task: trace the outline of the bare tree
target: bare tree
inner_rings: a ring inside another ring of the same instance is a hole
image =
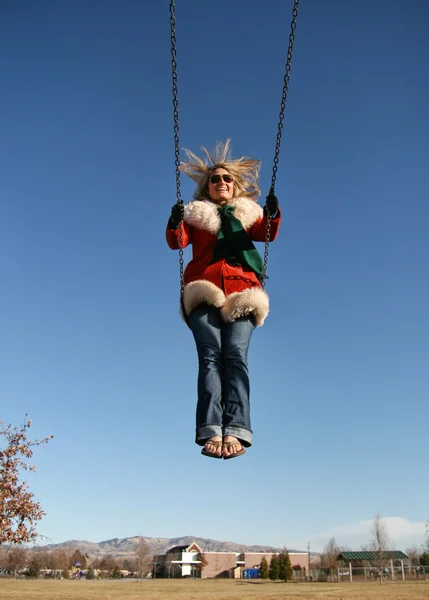
[[[33,447],[46,443],[53,437],[52,435],[40,440],[30,440],[27,434],[32,422],[26,415],[22,426],[12,428],[11,424],[6,425],[0,420],[0,436],[4,436],[6,443],[4,448],[0,450],[0,544],[7,543],[15,544],[31,541],[37,537],[35,523],[40,520],[45,513],[41,508],[40,504],[34,500],[34,494],[28,491],[28,484],[24,481],[20,482],[20,470],[35,471],[35,466],[30,464],[26,459],[31,459],[33,452]]]
[[[17,573],[25,568],[28,562],[28,551],[24,547],[18,546],[13,546],[6,553],[6,563],[5,567],[16,577]]]
[[[118,568],[118,561],[116,557],[111,554],[106,554],[108,555],[103,556],[100,563],[100,568],[101,570],[105,570],[109,572],[113,572],[113,571],[117,566]]]
[[[137,569],[138,577],[142,580],[148,575],[151,570],[153,558],[150,548],[144,538],[140,536],[137,549],[135,553],[135,557],[137,562]]]
[[[423,545],[422,543],[422,548],[423,552],[421,554],[420,559],[420,563],[421,565],[426,567],[429,563],[429,520],[427,520],[425,526],[425,539]]]
[[[37,547],[31,550],[30,560],[36,559],[39,565],[41,570],[45,570],[51,568],[52,562],[52,556],[50,552],[43,549],[43,548]]]
[[[55,554],[52,550],[47,552],[46,563],[46,567],[51,570],[56,570],[56,556]]]
[[[53,560],[54,568],[63,572],[68,571],[69,565],[71,558],[67,551],[63,548],[59,548],[53,551]]]
[[[131,573],[137,573],[138,569],[138,563],[137,559],[134,555],[133,557],[125,557],[123,560],[123,569]]]
[[[420,553],[416,546],[412,546],[414,547],[408,548],[405,551],[410,561],[410,565],[413,566],[418,566],[420,565],[420,561],[421,551]]]
[[[371,538],[370,547],[372,551],[376,553],[376,565],[378,569],[380,577],[380,583],[383,583],[383,569],[386,565],[387,561],[385,553],[391,549],[391,541],[389,537],[386,525],[379,514],[377,514],[374,520],[372,529],[371,530]]]
[[[178,565],[174,561],[179,559],[180,557],[174,553],[170,552],[168,553],[167,553],[165,557],[165,561],[164,565],[165,565],[164,571],[165,571],[164,575],[168,578],[174,578],[176,573],[174,568]]]
[[[332,537],[327,543],[324,548],[320,556],[321,568],[327,569],[331,569],[337,567],[337,558],[341,550],[336,543],[335,537]]]
[[[153,556],[152,567],[152,575],[155,580],[157,576],[162,571],[164,567],[164,563],[165,555],[158,554]]]

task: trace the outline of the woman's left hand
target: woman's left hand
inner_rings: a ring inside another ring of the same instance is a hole
[[[275,217],[278,210],[279,204],[277,196],[273,193],[270,192],[268,196],[266,198],[266,203],[265,207],[266,211],[270,217]]]

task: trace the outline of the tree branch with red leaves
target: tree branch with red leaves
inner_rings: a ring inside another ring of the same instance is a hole
[[[39,440],[31,440],[28,436],[28,431],[31,426],[32,421],[25,415],[23,426],[13,428],[11,424],[6,425],[0,420],[0,435],[5,439],[6,443],[0,450],[0,545],[5,543],[16,544],[32,541],[37,537],[36,524],[45,514],[38,502],[34,500],[34,494],[30,492],[26,481],[20,481],[20,471],[35,471],[35,466],[29,462],[33,455],[33,448],[50,441],[53,437],[53,434]]]

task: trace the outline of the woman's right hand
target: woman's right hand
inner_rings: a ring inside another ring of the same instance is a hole
[[[177,229],[182,221],[184,217],[184,207],[183,203],[176,203],[172,208],[170,217],[169,222],[170,227],[173,229]]]

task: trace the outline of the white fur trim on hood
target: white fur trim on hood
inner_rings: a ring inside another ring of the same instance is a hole
[[[204,230],[216,235],[219,231],[221,224],[220,218],[218,212],[218,205],[209,200],[195,200],[186,204],[184,208],[184,221],[200,230]],[[235,207],[234,214],[242,223],[245,230],[251,227],[258,219],[263,217],[263,211],[262,207],[252,200],[245,198],[236,198],[227,203]]]
[[[204,280],[197,280],[186,285],[184,289],[184,306],[188,316],[197,306],[203,303],[211,305],[221,309],[221,315],[224,321],[229,322],[233,322],[238,318],[253,314],[256,326],[262,326],[269,312],[269,298],[266,292],[258,287],[249,288],[241,292],[235,292],[226,297],[222,290],[210,281]]]

